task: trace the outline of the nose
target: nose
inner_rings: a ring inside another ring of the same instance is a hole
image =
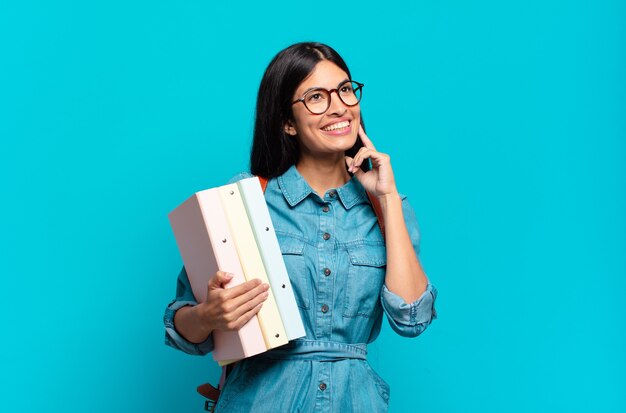
[[[333,89],[330,93],[330,103],[329,107],[327,111],[330,114],[336,114],[343,115],[347,111],[347,107],[342,101],[339,97],[338,91]],[[333,95],[334,92],[334,97]]]

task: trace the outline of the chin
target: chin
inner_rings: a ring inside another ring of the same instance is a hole
[[[345,136],[337,137],[333,137],[330,145],[337,151],[345,152],[350,149],[355,145],[358,136],[350,134]]]

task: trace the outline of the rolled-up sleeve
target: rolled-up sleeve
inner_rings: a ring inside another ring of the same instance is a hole
[[[211,334],[204,342],[196,344],[185,339],[176,329],[174,323],[174,317],[177,310],[185,306],[194,306],[198,304],[193,295],[192,291],[185,268],[183,267],[178,277],[176,292],[176,297],[166,308],[164,316],[165,334],[165,344],[189,354],[196,355],[204,355],[210,353],[214,348],[214,342]]]
[[[417,300],[411,303],[407,303],[399,296],[388,289],[386,285],[383,285],[380,295],[383,308],[390,325],[395,332],[402,336],[409,337],[416,337],[424,331],[437,316],[435,308],[435,303],[437,295],[437,289],[429,282],[425,291]],[[420,242],[421,238],[418,223],[415,214],[406,197],[402,195],[402,205],[403,213],[408,232],[415,252],[419,257],[420,249]]]
[[[401,297],[387,289],[386,285],[383,285],[381,293],[381,301],[390,325],[395,332],[402,336],[409,337],[415,337],[422,333],[436,316],[436,311],[434,305],[437,294],[437,290],[430,282],[423,294],[414,302],[407,304]]]

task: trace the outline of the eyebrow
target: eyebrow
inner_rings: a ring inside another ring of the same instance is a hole
[[[321,89],[328,90],[324,88],[319,86],[315,86],[308,89],[302,93],[302,96],[313,90]],[[338,87],[351,79],[345,78],[345,79],[341,81],[337,84],[337,88]]]

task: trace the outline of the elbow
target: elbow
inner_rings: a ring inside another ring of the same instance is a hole
[[[175,314],[178,309],[190,303],[184,302],[174,302],[167,307],[163,318],[165,329],[165,344],[173,348],[184,352],[191,355],[205,355],[213,351],[214,347],[213,337],[211,333],[204,342],[196,344],[189,341],[178,332],[175,327],[174,320]]]
[[[414,338],[418,336],[424,332],[429,325],[430,325],[431,321],[426,322],[413,325],[402,325],[395,323],[390,320],[390,325],[395,332],[400,336],[410,338]]]
[[[423,333],[426,329],[437,316],[435,308],[435,300],[437,296],[437,290],[429,283],[427,288],[419,299],[409,304],[405,302],[398,296],[391,292],[384,286],[382,293],[382,303],[390,325],[395,332],[401,336],[406,337],[416,337]]]
[[[188,341],[174,330],[167,328],[165,330],[165,344],[170,347],[190,355],[195,355],[202,356],[210,353],[213,349],[212,335],[204,342],[200,344],[195,344]]]

